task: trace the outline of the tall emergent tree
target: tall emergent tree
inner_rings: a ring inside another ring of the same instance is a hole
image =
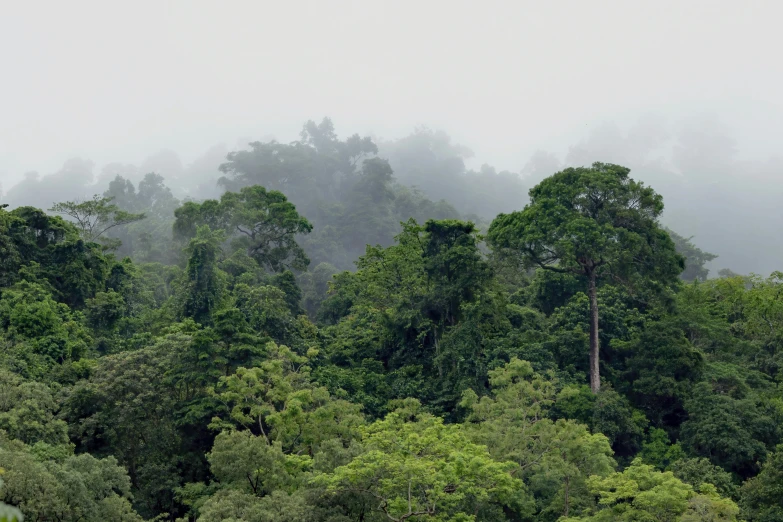
[[[138,221],[146,217],[143,213],[135,214],[122,210],[112,202],[114,197],[101,197],[96,195],[91,199],[80,201],[69,201],[57,203],[49,210],[56,213],[70,217],[79,229],[83,239],[87,241],[103,243],[106,248],[111,249],[119,247],[118,241],[109,239],[103,236],[111,229]]]
[[[630,169],[612,164],[594,163],[591,167],[569,168],[548,177],[530,191],[530,202],[523,210],[497,216],[489,228],[488,241],[496,250],[520,257],[525,266],[582,276],[587,279],[590,311],[590,385],[594,394],[600,390],[599,355],[599,314],[596,287],[600,277],[633,286],[643,278],[659,287],[674,281],[684,268],[684,262],[666,231],[659,225],[658,218],[663,210],[663,198],[652,189],[629,177]]]

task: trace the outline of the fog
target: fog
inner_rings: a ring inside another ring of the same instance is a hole
[[[417,170],[406,163],[405,140],[424,125],[441,139],[440,159],[459,158],[451,175],[464,176],[485,166],[522,178],[527,187],[561,167],[601,161],[623,164],[665,196],[664,223],[718,257],[709,267],[766,274],[781,267],[783,248],[777,238],[782,220],[783,69],[778,62],[783,39],[778,27],[783,8],[779,2],[525,2],[250,2],[190,2],[32,2],[5,4],[0,22],[0,174],[3,203],[49,207],[53,202],[101,193],[116,175],[137,181],[150,171],[161,174],[178,197],[204,198],[217,195],[218,166],[230,151],[246,148],[249,141],[294,141],[305,121],[330,116],[339,136],[370,135],[379,145],[379,156],[388,158],[400,183],[419,186],[432,200],[444,198],[461,210],[488,218],[512,204],[504,201],[494,208],[471,203],[471,193],[458,193],[435,171],[448,162]]]

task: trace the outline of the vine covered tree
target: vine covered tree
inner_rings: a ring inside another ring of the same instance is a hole
[[[590,385],[594,394],[600,390],[599,350],[599,318],[597,287],[599,277],[633,286],[644,278],[660,287],[674,281],[684,268],[684,262],[666,231],[659,225],[658,218],[663,210],[663,198],[651,188],[630,178],[628,168],[611,164],[595,163],[590,167],[568,168],[544,180],[530,191],[530,203],[521,211],[498,215],[489,228],[488,241],[496,249],[520,258],[525,266],[581,276],[587,280],[590,312]]]
[[[223,239],[222,231],[211,231],[208,224],[198,228],[196,237],[191,240],[186,251],[189,257],[184,276],[182,313],[184,317],[189,317],[202,324],[210,324],[213,312],[219,307],[225,285],[223,272],[217,266],[220,259],[220,243]]]

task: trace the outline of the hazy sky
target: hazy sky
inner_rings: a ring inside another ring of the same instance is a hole
[[[27,170],[52,172],[71,156],[89,157],[99,166],[109,161],[136,161],[163,147],[178,151],[186,163],[215,143],[274,135],[283,140],[293,140],[304,121],[329,115],[340,133],[371,132],[384,137],[399,137],[420,123],[445,130],[475,150],[479,160],[518,171],[534,148],[571,144],[594,123],[646,111],[676,111],[717,107],[738,118],[737,129],[755,129],[752,140],[743,131],[746,145],[774,144],[770,129],[781,122],[783,69],[781,65],[783,2],[777,1],[485,1],[228,1],[0,1],[0,181],[7,188]]]

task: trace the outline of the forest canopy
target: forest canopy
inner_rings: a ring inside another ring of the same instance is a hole
[[[466,151],[426,129],[391,144],[356,135],[340,140],[330,119],[304,124],[300,139],[292,143],[252,142],[247,149],[227,153],[220,167],[219,193],[179,199],[167,184],[165,173],[147,172],[139,182],[118,174],[91,199],[55,202],[46,210],[32,206],[0,207],[0,520],[240,522],[457,521],[773,521],[783,519],[783,275],[711,274],[706,265],[716,257],[661,223],[665,198],[624,166],[601,162],[550,170],[531,188],[512,173],[465,169]]]

